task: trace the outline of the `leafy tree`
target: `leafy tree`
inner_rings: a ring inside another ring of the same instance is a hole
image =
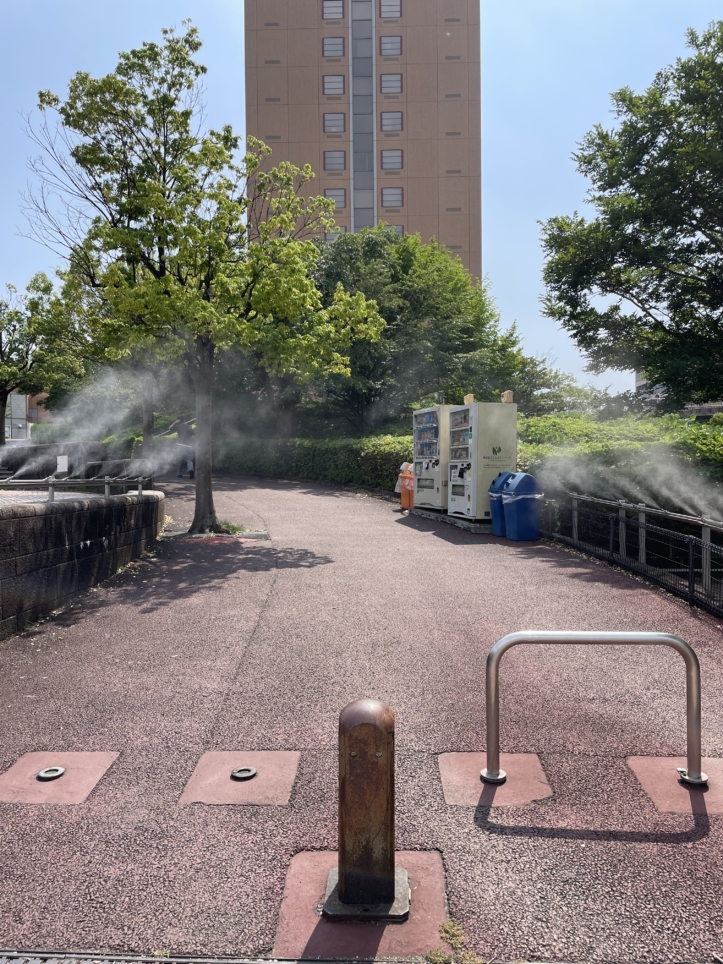
[[[324,384],[326,398],[341,411],[357,431],[363,431],[377,423],[396,418],[416,404],[432,402],[437,392],[444,392],[448,401],[460,401],[471,390],[481,400],[499,399],[500,391],[517,388],[525,361],[515,328],[501,332],[498,312],[486,285],[476,285],[460,261],[433,241],[424,245],[417,234],[400,238],[393,230],[381,227],[350,235],[341,235],[333,242],[319,242],[321,253],[315,278],[327,301],[332,297],[337,285],[374,299],[387,325],[379,342],[358,338],[351,347],[351,375],[346,377],[330,376]]]
[[[723,180],[723,24],[721,20],[701,34],[688,30],[688,45],[694,53],[659,73],[648,90],[638,96],[626,87],[611,97],[618,126],[609,131],[599,124],[586,136],[574,157],[579,171],[590,180],[588,199],[597,213],[591,221],[577,214],[552,218],[543,225],[542,240],[545,253],[546,314],[567,329],[586,354],[593,372],[609,368],[643,370],[651,383],[667,387],[669,405],[723,398],[723,206],[720,199]]]
[[[201,45],[196,29],[186,22],[183,36],[164,29],[162,44],[150,43],[120,55],[116,71],[97,80],[82,72],[72,77],[65,101],[48,91],[40,93],[41,124],[33,133],[44,154],[34,165],[42,187],[30,200],[35,233],[70,256],[67,283],[72,298],[81,298],[99,343],[115,358],[163,345],[163,353],[180,359],[193,381],[196,404],[196,506],[191,532],[219,531],[212,494],[212,385],[217,353],[233,345],[256,354],[266,369],[302,380],[348,370],[347,350],[354,337],[377,338],[383,324],[373,305],[338,288],[324,304],[311,278],[319,250],[308,237],[333,225],[327,199],[301,196],[313,173],[284,162],[267,172],[262,167],[271,150],[251,138],[244,158],[238,159],[239,140],[230,128],[202,131],[201,79],[206,69],[194,59]],[[60,123],[54,129],[47,118],[56,112]]]
[[[433,404],[436,392],[444,392],[447,402],[461,403],[465,394],[472,391],[479,400],[499,400],[500,392],[511,388],[524,410],[541,411],[573,393],[574,380],[549,367],[544,359],[526,357],[514,326],[507,331],[501,329],[499,315],[487,285],[475,284],[461,262],[434,242],[424,244],[416,234],[401,238],[392,230],[382,227],[340,236],[334,242],[319,242],[321,254],[314,278],[328,301],[338,286],[374,299],[386,324],[381,340],[356,339],[350,350],[351,372],[348,376],[331,375],[323,384],[327,402],[343,413],[355,431],[363,432],[378,423],[398,418],[416,404]]]
[[[34,394],[52,390],[83,375],[84,369],[80,348],[84,340],[82,332],[73,329],[49,279],[42,272],[32,278],[23,295],[19,295],[13,286],[7,284],[8,298],[0,300],[0,445],[6,444],[5,423],[8,400],[11,393]]]

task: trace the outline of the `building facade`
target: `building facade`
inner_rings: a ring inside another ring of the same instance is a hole
[[[401,233],[419,233],[425,242],[434,237],[459,257],[475,277],[481,277],[481,137],[479,0],[245,0],[247,133],[265,142],[273,150],[270,165],[285,159],[299,166],[309,163],[316,176],[310,190],[335,200],[335,218],[342,233],[385,222]]]

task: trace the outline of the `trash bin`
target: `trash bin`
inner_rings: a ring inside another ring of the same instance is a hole
[[[398,479],[397,488],[401,495],[401,509],[411,509],[414,505],[414,464],[404,462],[400,468]]]
[[[499,474],[494,480],[488,491],[490,502],[493,535],[504,537],[506,533],[504,511],[502,500],[502,492],[504,485],[513,473],[506,471]]]
[[[540,538],[540,525],[541,503],[543,495],[539,482],[532,475],[525,473],[517,473],[510,476],[503,485],[502,494],[506,534],[507,538],[514,541],[534,541]]]

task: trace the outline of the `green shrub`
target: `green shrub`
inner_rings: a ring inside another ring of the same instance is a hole
[[[346,484],[356,484],[371,488],[392,491],[396,485],[400,464],[412,459],[412,437],[381,436],[369,438],[332,440],[298,439],[281,439],[269,440],[251,439],[228,445],[214,459],[215,467],[220,470],[254,476]]]

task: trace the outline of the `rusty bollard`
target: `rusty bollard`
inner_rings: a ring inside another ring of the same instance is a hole
[[[342,710],[339,721],[339,864],[329,873],[323,915],[329,920],[369,920],[403,922],[409,916],[409,887],[407,871],[395,867],[394,796],[394,711],[378,700],[360,699],[351,703]]]

